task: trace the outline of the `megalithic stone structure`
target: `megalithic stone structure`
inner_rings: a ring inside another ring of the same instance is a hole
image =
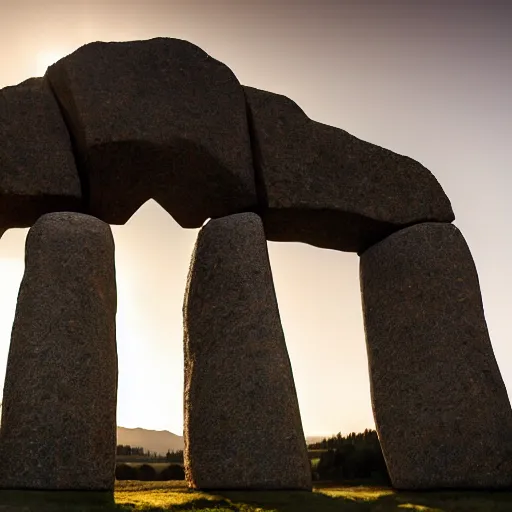
[[[111,224],[124,224],[147,199],[154,198],[182,227],[199,228],[206,219],[256,208],[258,201],[256,195],[245,100],[242,87],[231,70],[224,64],[212,58],[196,45],[180,39],[156,38],[147,41],[103,43],[97,42],[85,45],[50,67],[46,75],[60,105],[75,144],[78,167],[87,193],[85,199],[90,213]]]
[[[185,393],[184,398],[185,423],[184,427],[186,479],[191,487],[203,489],[311,489],[311,473],[290,362],[281,325],[268,256],[266,240],[261,220],[256,214],[246,213],[210,221],[200,231],[191,263],[184,304]]]
[[[253,155],[261,212],[268,240],[304,242],[319,247],[360,253],[395,231],[416,223],[430,221],[453,222],[454,214],[449,199],[432,173],[417,161],[357,138],[346,131],[311,120],[294,101],[282,95],[244,86],[253,148]]]
[[[512,414],[506,389],[493,353],[486,324],[476,269],[469,249],[461,233],[453,224],[424,223],[399,231],[365,252],[360,259],[361,284],[373,407],[377,429],[393,486],[400,489],[467,488],[503,488],[512,486]]]
[[[47,81],[42,78],[31,78],[17,85],[0,89],[0,235],[8,228],[26,228],[32,226],[42,214],[54,211],[82,211],[82,188],[68,131],[57,102]]]
[[[450,201],[434,175],[419,162],[310,119],[296,103],[284,96],[242,85],[230,69],[190,42],[167,37],[153,40],[86,44],[51,66],[44,75],[0,90],[0,235],[9,228],[33,227],[27,240],[27,266],[18,301],[7,370],[0,442],[0,487],[55,489],[112,489],[114,478],[116,381],[114,248],[108,224],[124,224],[146,200],[155,199],[184,228],[197,228],[212,219],[199,233],[185,299],[185,428],[187,476],[190,486],[204,488],[312,488],[297,399],[273,287],[265,240],[305,243],[319,247],[358,253],[361,257],[361,282],[374,414],[393,485],[406,489],[507,487],[512,484],[511,451],[512,413],[487,332],[476,271],[463,237],[451,223],[455,218]]]
[[[117,357],[115,330],[116,293],[113,240],[110,227],[102,221],[83,214],[62,212],[44,215],[36,222],[27,235],[26,246],[25,272],[21,283],[13,327],[4,387],[0,441],[0,488],[63,490],[113,490],[116,446]]]

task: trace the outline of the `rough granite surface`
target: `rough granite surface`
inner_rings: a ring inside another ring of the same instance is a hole
[[[185,391],[184,397],[185,417],[184,431],[186,477],[190,487],[203,489],[294,489],[311,490],[311,474],[292,371],[279,314],[261,219],[252,212],[209,221],[200,231],[193,255],[185,294],[184,313]]]
[[[143,41],[87,44],[49,68],[46,75],[0,90],[0,237],[8,228],[33,226],[27,237],[25,273],[19,291],[6,372],[0,433],[0,488],[113,490],[116,437],[117,361],[115,325],[116,293],[113,238],[108,224],[124,224],[144,202],[153,197],[182,227],[201,228],[191,263],[184,304],[185,398],[185,466],[189,486],[203,489],[311,489],[311,475],[291,366],[281,325],[265,240],[292,241],[361,254],[360,275],[374,417],[393,485],[400,489],[467,488],[503,488],[512,486],[512,410],[487,331],[476,269],[464,238],[455,226],[452,205],[434,176],[419,162],[354,137],[346,131],[310,120],[295,102],[283,96],[241,85],[229,68],[191,43],[177,39],[159,38]]]
[[[31,78],[17,85],[0,89],[0,233],[10,228],[28,228],[42,215],[49,212],[62,210],[81,211],[81,186],[72,150],[69,134],[60,113],[58,105],[45,79],[41,78]]]
[[[144,202],[152,198],[168,211],[182,227],[199,228],[205,220],[252,209],[257,205],[245,100],[242,87],[230,69],[191,43],[179,39],[156,38],[144,41],[87,44],[48,68],[47,76],[60,104],[75,144],[78,165],[87,193],[88,212],[110,224],[124,224]]]
[[[247,103],[261,211],[268,240],[304,242],[316,246],[345,251],[360,252],[394,232],[408,225],[425,221],[437,221],[450,222],[454,220],[451,204],[439,183],[429,170],[414,160],[357,138],[346,131],[310,120],[297,104],[285,96],[244,86]]]
[[[469,249],[461,233],[453,224],[424,223],[398,232],[366,251],[360,259],[360,275],[374,417],[393,486],[399,489],[469,488],[503,488],[512,486],[512,413],[507,393],[492,348],[485,320],[477,272]]]
[[[117,360],[115,324],[116,306],[116,290],[114,260],[114,243],[109,225],[87,215],[63,212],[43,215],[30,230],[26,242],[25,272],[21,283],[16,310],[5,378],[0,436],[0,488],[60,490],[113,490],[116,444]]]

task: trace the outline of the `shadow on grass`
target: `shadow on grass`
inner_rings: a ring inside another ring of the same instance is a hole
[[[200,498],[191,501],[185,504],[173,505],[171,511],[195,511],[208,512],[212,511],[217,512],[231,512],[233,511],[238,512],[240,509],[229,501],[222,498],[214,501],[208,499]]]
[[[0,512],[16,512],[20,511],[27,512],[38,511],[36,512],[57,511],[62,511],[66,510],[71,512],[94,511],[114,511],[123,510],[116,507],[113,493],[107,492],[77,491],[48,491],[26,490],[0,490]]]
[[[339,487],[328,486],[316,488],[315,492],[287,491],[228,491],[205,493],[190,492],[182,486],[142,485],[138,484],[134,494],[141,493],[144,499],[133,505],[129,499],[124,503],[115,503],[112,493],[77,492],[11,491],[0,491],[0,512],[54,512],[58,511],[75,512],[183,512],[188,511],[209,512],[368,512],[512,512],[512,492],[456,491],[416,492],[399,492],[383,487]],[[171,501],[164,504],[155,502],[151,503],[151,487],[159,495],[170,496]],[[188,501],[184,502],[178,498],[174,501],[172,494],[181,495]],[[143,486],[148,488],[147,499]]]
[[[279,512],[389,512],[393,511],[408,512],[512,512],[512,492],[458,491],[416,492],[398,492],[388,488],[357,487],[349,488],[339,488],[317,489],[314,493],[300,492],[260,492],[246,493],[234,491],[220,493],[232,504],[236,506],[234,510],[251,510]]]
[[[369,503],[357,503],[352,500],[339,497],[332,497],[319,493],[295,492],[287,492],[277,491],[273,492],[255,491],[249,492],[227,491],[220,493],[207,493],[209,498],[197,498],[182,504],[174,504],[167,508],[151,507],[151,506],[138,509],[129,505],[118,505],[118,511],[141,510],[145,512],[162,512],[166,511],[179,512],[191,511],[202,512],[263,512],[267,511],[278,512],[364,512],[373,510]]]
[[[168,511],[183,512],[187,511],[216,512],[249,512],[253,511],[264,512],[435,512],[512,512],[512,492],[458,491],[414,492],[398,492],[389,488],[361,487],[335,487],[317,488],[314,492],[288,491],[228,491],[209,493],[204,493],[205,497],[199,497],[186,503],[174,504],[169,507],[157,507],[149,505],[143,508],[144,512],[161,512]],[[142,509],[125,505],[113,505],[110,501],[109,508],[94,509],[90,508],[82,510],[106,510],[120,512],[125,512]]]
[[[319,492],[289,491],[259,491],[248,493],[237,491],[227,491],[219,494],[224,498],[228,499],[231,504],[235,506],[234,510],[242,511],[249,510],[285,512],[364,512],[372,510],[370,502],[357,502],[350,498],[343,496],[332,496]]]
[[[427,512],[508,512],[512,511],[512,492],[504,491],[425,491],[421,492],[403,491],[380,497],[374,502],[376,507],[381,507],[372,509],[386,511],[391,510]]]

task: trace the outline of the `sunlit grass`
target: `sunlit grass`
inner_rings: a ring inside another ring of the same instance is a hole
[[[320,458],[314,458],[312,459],[311,460],[311,465],[312,469],[316,470],[320,461]]]
[[[115,502],[119,505],[127,505],[134,506],[136,510],[142,510],[146,507],[160,508],[164,510],[173,510],[169,507],[179,507],[183,510],[186,505],[191,505],[198,502],[211,502],[212,506],[223,499],[219,496],[202,493],[189,490],[183,481],[158,482],[122,481],[124,482],[116,482]]]
[[[325,488],[317,491],[329,496],[336,497],[342,497],[356,500],[369,501],[374,501],[382,497],[394,495],[397,492],[389,488],[369,487],[358,486],[356,487],[332,488]]]
[[[234,491],[207,493],[189,490],[183,481],[157,482],[122,481],[117,483],[114,496],[104,493],[81,493],[9,491],[0,491],[0,511],[19,512],[166,512],[182,512],[186,511],[205,512],[395,512],[512,512],[512,492],[399,492],[388,488],[363,486],[353,487],[318,487],[312,492],[261,491],[257,492]]]
[[[443,512],[443,510],[438,508],[433,508],[425,506],[420,505],[416,505],[409,503],[405,504],[397,505],[400,510],[404,509],[404,512],[407,510],[408,511],[425,512]]]
[[[192,510],[203,512],[211,511],[220,512],[228,511],[251,512],[360,512],[373,511],[386,512],[402,510],[407,512],[512,512],[512,492],[399,492],[389,488],[360,486],[354,487],[316,487],[313,493],[301,492],[253,492],[233,491],[210,494],[188,490],[183,482],[146,482],[118,482],[115,496],[117,504],[131,504],[141,507],[161,507],[161,510]]]

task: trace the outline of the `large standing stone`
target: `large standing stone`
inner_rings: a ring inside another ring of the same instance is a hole
[[[71,146],[70,138],[58,106],[45,78],[32,78],[16,86],[7,87],[0,90],[0,233],[10,228],[28,228],[43,214],[58,210],[81,211],[81,186]]]
[[[497,488],[512,486],[512,413],[506,390],[493,352],[486,325],[476,269],[466,242],[458,229],[450,224],[425,223],[402,230],[366,251],[361,258],[360,274],[374,416],[382,447],[393,485],[400,489],[455,488]]]
[[[47,74],[75,141],[79,168],[84,178],[88,197],[89,213],[111,224],[124,224],[144,202],[153,197],[181,226],[189,228],[200,227],[206,219],[249,210],[257,205],[251,151],[243,89],[230,69],[191,43],[179,39],[157,38],[145,41],[104,43],[99,42],[87,44],[48,68]]]
[[[0,436],[0,488],[113,490],[114,480],[116,436],[117,360],[115,327],[116,305],[116,290],[114,260],[114,243],[109,225],[91,217],[74,213],[53,213],[41,217],[29,231],[26,242],[25,272],[20,287],[5,378]]]
[[[185,464],[187,480],[190,486],[203,489],[311,489],[311,474],[293,377],[279,315],[262,223],[258,215],[247,213],[211,221],[200,231],[192,259],[184,304],[185,351]]]
[[[249,87],[244,87],[248,108],[259,196],[267,240],[304,242],[315,246],[360,253],[373,244],[405,226],[424,221],[454,221],[454,216],[450,202],[440,185],[428,169],[412,159],[356,138],[347,132],[309,119],[296,103],[284,96]]]

